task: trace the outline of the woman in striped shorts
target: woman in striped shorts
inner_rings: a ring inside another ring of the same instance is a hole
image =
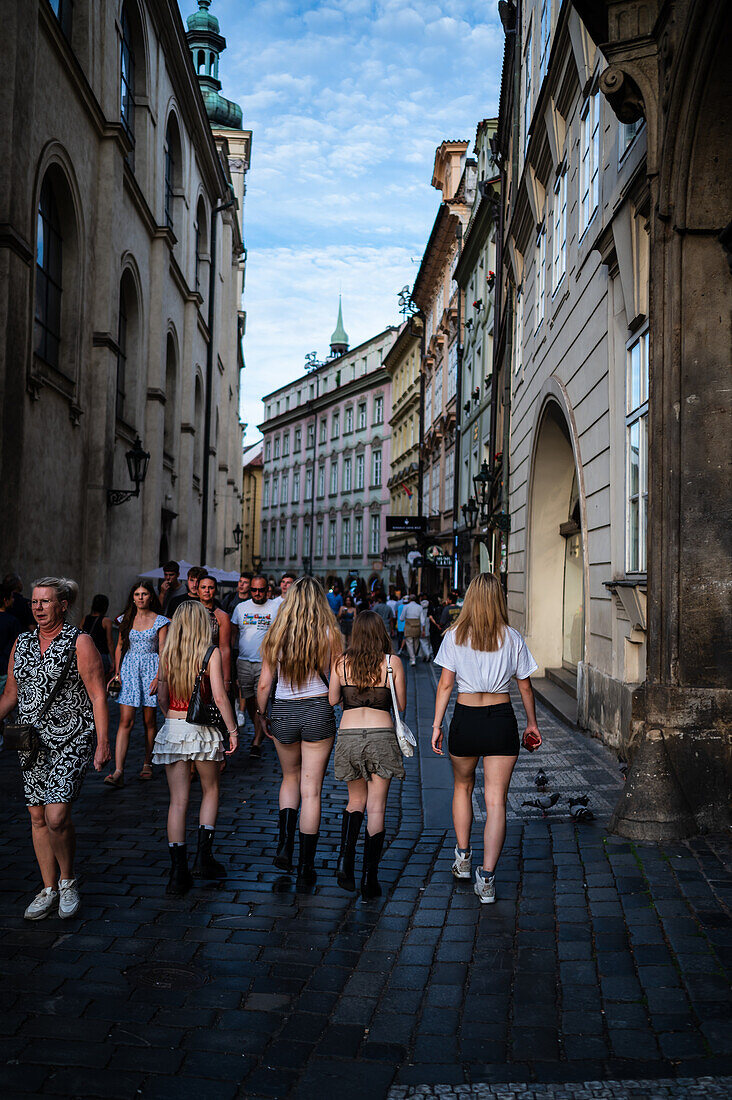
[[[299,885],[312,885],[316,877],[314,862],[320,827],[322,784],[335,736],[335,721],[333,709],[328,700],[328,677],[331,667],[342,652],[341,634],[321,584],[311,577],[302,577],[292,584],[276,618],[264,638],[262,645],[262,667],[257,693],[258,712],[268,735],[274,741],[283,774],[279,797],[279,841],[273,864],[280,870],[291,871],[295,832],[299,812],[299,849],[297,879]],[[270,698],[272,703],[269,719],[264,715]]]

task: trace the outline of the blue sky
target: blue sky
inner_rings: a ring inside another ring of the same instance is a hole
[[[229,44],[221,60],[222,93],[242,104],[245,127],[253,129],[253,146],[244,215],[248,258],[244,306],[248,312],[241,414],[248,423],[246,443],[254,442],[262,415],[261,396],[300,374],[305,356],[312,349],[324,357],[336,319],[339,290],[343,296],[344,323],[353,347],[398,319],[397,293],[406,284],[412,284],[440,199],[430,184],[435,147],[445,138],[473,140],[479,119],[497,114],[503,37],[495,3],[476,0],[426,0],[418,5],[399,0],[334,0],[311,4],[289,0],[213,0],[212,9]],[[197,7],[196,0],[180,0],[184,18]]]

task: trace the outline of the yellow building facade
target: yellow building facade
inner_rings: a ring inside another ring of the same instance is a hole
[[[241,570],[255,572],[261,568],[261,514],[263,459],[263,446],[261,442],[254,445],[244,452],[243,459],[242,494],[242,523]]]
[[[420,317],[411,317],[401,327],[397,339],[383,362],[391,378],[392,414],[390,421],[392,436],[392,452],[389,481],[390,503],[389,511],[392,516],[417,516],[419,495],[420,411],[421,380],[420,373],[422,322]],[[415,535],[399,531],[387,533],[387,575],[391,583],[403,588],[409,581],[409,566],[407,556],[410,550],[416,549]]]

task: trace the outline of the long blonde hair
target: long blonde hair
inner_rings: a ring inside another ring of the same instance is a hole
[[[498,578],[493,573],[481,573],[471,581],[466,592],[463,605],[454,628],[456,644],[469,646],[475,650],[486,652],[493,652],[500,648],[505,634],[505,629],[509,624],[506,602],[502,586]]]
[[[176,610],[169,626],[165,645],[160,662],[163,675],[167,680],[170,697],[179,700],[189,699],[206,652],[212,641],[211,623],[209,615],[200,603],[191,600],[183,602]]]
[[[280,674],[294,685],[301,686],[315,673],[329,671],[333,656],[341,652],[341,634],[321,584],[314,578],[306,576],[293,581],[274,621],[270,626],[262,642],[262,657],[273,670],[278,664]]]

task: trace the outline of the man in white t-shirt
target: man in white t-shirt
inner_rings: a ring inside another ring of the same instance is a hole
[[[232,627],[238,632],[238,648],[237,673],[241,710],[246,709],[254,725],[255,733],[249,755],[260,758],[264,730],[256,708],[256,693],[262,666],[261,647],[263,638],[276,616],[281,604],[281,599],[267,600],[267,580],[262,574],[252,577],[250,589],[251,598],[239,604],[234,610],[231,617]]]

